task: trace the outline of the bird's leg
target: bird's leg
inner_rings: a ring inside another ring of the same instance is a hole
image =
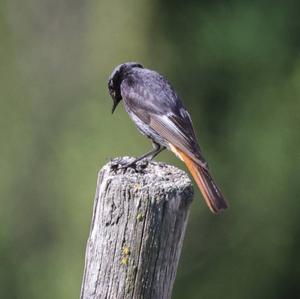
[[[156,150],[152,155],[150,158],[150,160],[152,160],[161,152],[167,148],[165,147],[160,145],[154,142],[153,143],[154,150],[155,148]]]
[[[148,158],[148,160],[151,160],[155,157],[162,151],[166,148],[157,143],[153,141],[153,145],[154,149],[137,158],[133,161],[121,166],[122,169],[125,169],[134,165],[138,162],[144,159]]]

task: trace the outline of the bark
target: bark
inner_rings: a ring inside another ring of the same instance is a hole
[[[81,290],[81,298],[126,298],[157,298],[162,299],[171,297],[172,289],[175,278],[189,212],[189,206],[192,201],[193,193],[190,179],[183,171],[160,162],[140,162],[136,167],[125,170],[116,168],[132,159],[126,157],[112,160],[99,171],[90,233],[86,249],[85,267]]]

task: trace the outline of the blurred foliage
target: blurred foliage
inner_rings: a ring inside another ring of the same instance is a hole
[[[139,155],[150,147],[149,141],[138,133],[121,106],[112,117],[110,111],[112,104],[107,92],[107,78],[114,66],[125,61],[137,61],[166,75],[176,88],[191,113],[204,152],[216,177],[231,205],[231,210],[217,217],[210,214],[197,192],[194,201],[173,296],[175,299],[188,298],[294,298],[299,291],[300,266],[298,256],[299,244],[300,177],[299,162],[300,88],[300,3],[296,1],[149,1],[144,0],[114,1],[2,0],[0,4],[0,126],[1,130],[0,191],[0,262],[0,298],[75,298],[79,296],[86,240],[88,236],[97,171],[110,157],[126,155]],[[182,163],[169,153],[163,153],[158,159],[183,167]]]

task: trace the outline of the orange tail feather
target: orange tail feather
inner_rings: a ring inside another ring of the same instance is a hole
[[[191,174],[196,182],[203,196],[205,201],[209,208],[213,213],[216,213],[223,209],[227,209],[228,205],[222,194],[220,190],[215,183],[209,172],[205,169],[192,160],[189,156],[177,148],[171,145],[171,150],[180,158],[181,158],[186,165]]]

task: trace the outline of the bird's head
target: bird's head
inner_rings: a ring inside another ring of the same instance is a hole
[[[142,68],[144,67],[140,64],[135,62],[130,62],[122,64],[121,64],[116,67],[113,71],[109,78],[108,82],[108,86],[109,92],[113,100],[113,104],[112,113],[113,113],[119,103],[122,99],[121,91],[120,87],[122,82],[126,75],[131,69],[136,68]]]

